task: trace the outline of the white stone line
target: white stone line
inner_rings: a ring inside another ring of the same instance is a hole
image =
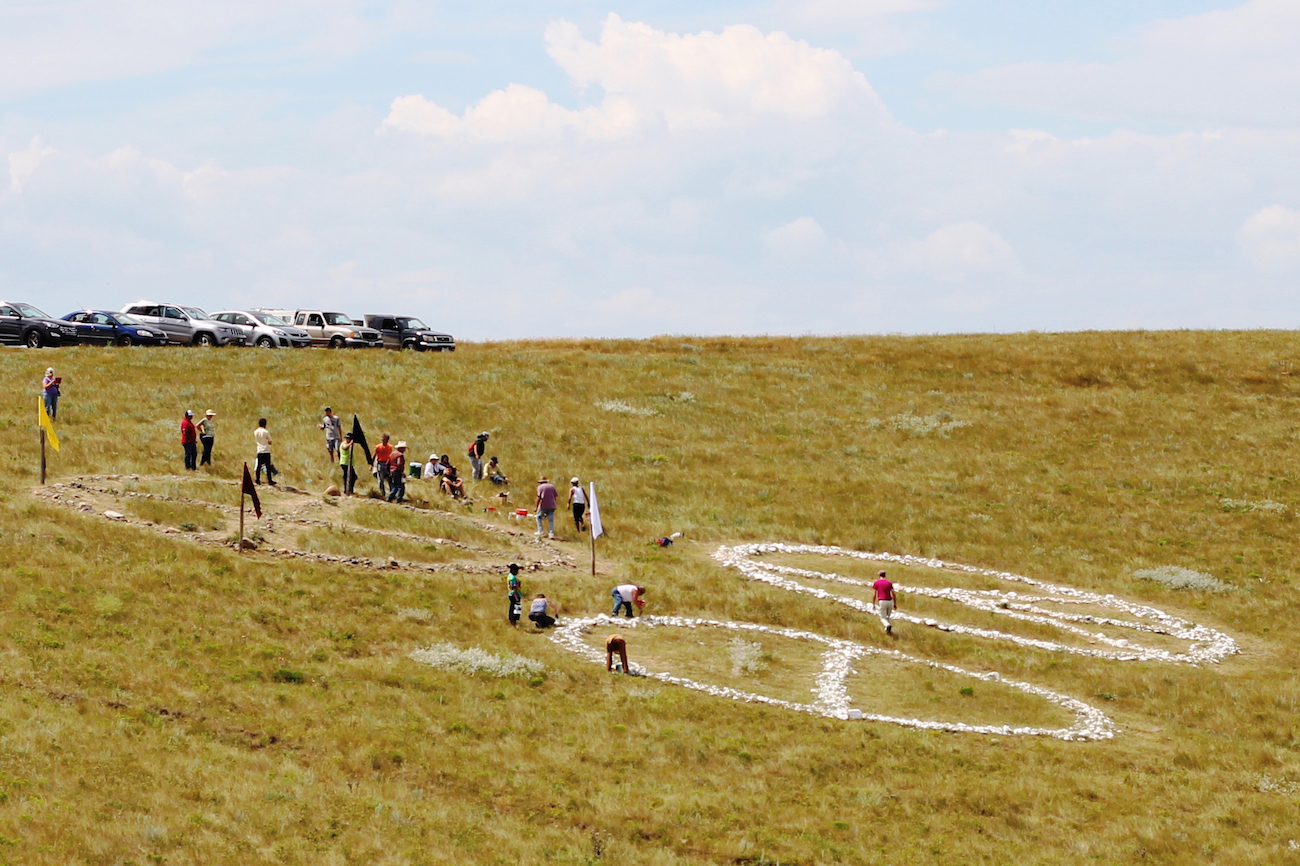
[[[602,614],[593,617],[561,620],[550,637],[556,644],[598,664],[606,661],[600,649],[582,640],[596,625],[623,630],[660,627],[707,628],[754,632],[824,644],[827,648],[822,657],[822,671],[816,676],[813,703],[800,703],[721,686],[714,686],[664,672],[651,671],[633,661],[629,665],[635,673],[709,694],[740,701],[763,704],[837,719],[883,722],[921,730],[1013,736],[1048,736],[1071,741],[1111,739],[1117,730],[1107,715],[1079,700],[1027,683],[1006,679],[995,673],[977,674],[955,666],[913,657],[895,650],[879,649],[806,631],[774,627],[752,623],[676,617],[644,616],[633,620],[619,619]],[[980,725],[898,717],[864,712],[852,707],[847,682],[855,660],[868,655],[880,655],[900,662],[918,664],[987,682],[996,682],[1038,697],[1074,713],[1076,722],[1067,728],[1042,728],[1007,725]]]
[[[718,548],[713,557],[725,566],[735,568],[747,577],[785,589],[836,602],[871,615],[878,615],[874,602],[843,596],[796,581],[782,575],[868,587],[866,582],[844,576],[754,561],[754,557],[772,553],[844,556],[868,561],[964,572],[1030,585],[1050,595],[1021,595],[1014,591],[943,588],[896,585],[903,591],[956,602],[992,614],[1054,627],[1115,648],[1110,650],[1070,645],[1048,640],[1028,638],[991,629],[960,625],[894,612],[894,619],[916,623],[948,632],[1013,642],[1022,646],[1122,661],[1145,660],[1192,664],[1215,663],[1240,651],[1234,639],[1210,627],[1190,624],[1159,609],[1119,598],[1041,582],[1019,575],[919,557],[857,551],[822,545],[747,544]],[[1176,652],[1143,645],[1077,626],[1078,622],[1170,637],[1190,644],[1185,652]],[[1037,608],[1035,602],[1090,605],[1126,614],[1144,622]]]

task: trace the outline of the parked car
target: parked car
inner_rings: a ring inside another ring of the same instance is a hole
[[[278,316],[264,311],[237,311],[223,311],[211,314],[212,320],[236,326],[244,332],[247,344],[265,348],[287,347],[302,348],[311,346],[311,337],[307,331],[293,326]]]
[[[77,338],[76,326],[50,316],[32,305],[21,302],[0,302],[0,343],[23,345],[33,348],[75,345]]]
[[[455,351],[455,339],[450,335],[431,330],[418,318],[385,314],[367,314],[364,318],[366,326],[380,332],[386,347],[392,349],[426,351]]]
[[[203,346],[245,345],[246,337],[241,329],[229,324],[214,321],[199,308],[177,305],[169,305],[143,300],[125,306],[121,311],[166,334],[170,342]]]
[[[167,344],[168,340],[166,334],[126,314],[100,310],[85,310],[66,314],[62,320],[72,323],[75,327],[77,341],[82,344],[127,346],[140,345],[154,346]]]
[[[297,310],[293,312],[291,321],[293,325],[306,330],[310,336],[313,345],[334,348],[378,348],[383,346],[382,336],[376,331],[354,324],[351,318],[342,313],[323,310]],[[282,311],[257,310],[280,315]]]

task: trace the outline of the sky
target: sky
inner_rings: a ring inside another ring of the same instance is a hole
[[[85,307],[116,309],[142,297],[224,309],[257,306],[411,314],[464,340],[675,334],[971,333],[1035,330],[1296,327],[1300,312],[1300,3],[1101,0],[1065,4],[1026,0],[702,0],[437,3],[402,0],[0,0],[0,173],[0,295],[59,314]]]

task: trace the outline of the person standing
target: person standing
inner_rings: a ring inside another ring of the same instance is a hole
[[[886,577],[886,572],[882,570],[878,574],[878,580],[873,583],[872,587],[875,593],[877,610],[887,634],[892,634],[892,616],[896,607],[896,594],[894,586]]]
[[[544,520],[549,524],[549,538],[554,540],[554,515],[557,505],[558,493],[555,487],[546,476],[541,476],[538,480],[535,509],[537,529],[535,537],[540,538],[542,534]]]
[[[339,461],[343,476],[343,493],[349,496],[353,495],[356,481],[356,474],[354,461],[355,447],[353,439],[353,433],[345,434],[344,439],[338,449]]]
[[[586,507],[586,498],[578,477],[572,477],[568,497],[568,501],[571,506],[576,529],[581,533],[587,530],[584,518]]]
[[[470,444],[467,452],[472,468],[472,476],[474,480],[483,480],[483,457],[486,447],[486,443],[490,436],[488,432],[484,431],[477,436],[474,442]]]
[[[544,629],[554,626],[559,612],[558,606],[550,602],[544,594],[538,594],[530,605],[530,612],[528,618],[539,628]],[[553,609],[554,614],[550,613]]]
[[[390,488],[387,501],[400,503],[404,502],[406,466],[406,457],[405,453],[408,447],[406,441],[399,441],[390,457],[388,464],[390,481]]]
[[[381,498],[385,496],[387,487],[391,486],[389,482],[389,462],[393,450],[388,432],[381,435],[381,442],[374,448],[374,468]]]
[[[613,669],[613,658],[616,653],[619,657],[621,664],[621,672],[625,674],[630,673],[626,649],[626,640],[619,634],[615,633],[608,636],[605,643],[607,654],[607,672]]]
[[[42,382],[43,396],[46,412],[52,421],[57,418],[57,405],[61,390],[61,377],[56,377],[54,367],[48,367]]]
[[[642,596],[645,591],[644,587],[628,584],[614,587],[612,591],[612,595],[614,606],[612,616],[617,617],[621,609],[625,609],[625,617],[634,618],[633,608],[634,604],[638,609],[643,609],[645,604]]]
[[[261,417],[258,422],[258,426],[254,433],[256,448],[256,469],[255,473],[257,483],[261,485],[261,473],[265,467],[268,483],[272,486],[276,485],[274,478],[277,471],[273,465],[271,456],[272,438],[267,426],[267,419]]]
[[[200,441],[203,449],[199,465],[211,465],[211,456],[215,439],[215,413],[214,409],[208,409],[202,419],[196,425]]]
[[[324,417],[317,427],[325,432],[325,445],[331,463],[334,461],[339,450],[341,435],[341,422],[338,416],[333,415],[331,407],[326,406],[324,410]]]
[[[511,563],[508,568],[508,594],[509,608],[508,617],[512,626],[517,626],[522,612],[522,606],[521,583],[519,575],[519,566],[515,563]]]
[[[197,431],[192,419],[194,411],[186,409],[180,425],[181,444],[183,448],[185,469],[193,471],[197,469]]]

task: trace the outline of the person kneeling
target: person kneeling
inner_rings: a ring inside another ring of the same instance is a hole
[[[558,606],[550,602],[544,594],[538,594],[530,606],[529,619],[539,628],[543,629],[553,627],[556,622],[556,616],[551,614],[552,609],[558,616]]]

